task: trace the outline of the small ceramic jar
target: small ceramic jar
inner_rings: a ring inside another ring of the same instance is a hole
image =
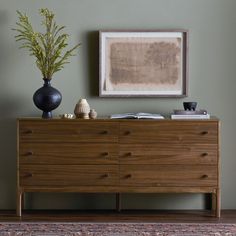
[[[90,106],[89,105],[86,99],[80,99],[78,103],[76,105],[74,110],[74,114],[75,114],[77,118],[89,119]]]
[[[89,118],[94,119],[98,118],[97,117],[97,111],[96,113],[95,109],[91,109],[89,113]]]

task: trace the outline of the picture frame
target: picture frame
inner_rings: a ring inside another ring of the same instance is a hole
[[[187,96],[188,74],[188,30],[170,30],[140,31],[119,31],[115,30],[107,31],[101,30],[99,33],[99,97],[183,97]]]

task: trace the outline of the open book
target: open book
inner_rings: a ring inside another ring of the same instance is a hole
[[[112,119],[164,119],[164,117],[163,116],[159,114],[145,113],[140,112],[138,113],[127,113],[117,114],[113,114],[109,117]]]

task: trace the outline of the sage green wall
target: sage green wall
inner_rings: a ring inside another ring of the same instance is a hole
[[[87,98],[91,106],[97,110],[100,115],[107,115],[112,113],[133,111],[158,112],[169,115],[173,109],[182,107],[182,101],[198,101],[198,108],[204,108],[221,119],[222,123],[221,147],[222,159],[222,208],[236,208],[236,190],[235,186],[236,172],[236,154],[235,136],[236,132],[235,117],[236,81],[235,77],[236,67],[236,49],[235,45],[236,39],[236,0],[230,0],[75,0],[0,0],[0,135],[0,209],[15,209],[16,163],[16,117],[23,116],[40,116],[41,112],[37,110],[32,101],[32,93],[42,85],[41,75],[35,66],[33,58],[29,57],[27,52],[19,49],[14,40],[14,33],[10,30],[15,26],[17,9],[27,13],[31,18],[33,25],[40,28],[40,18],[38,14],[38,8],[47,7],[55,12],[58,24],[67,25],[67,31],[70,35],[70,46],[81,41],[82,45],[77,56],[72,58],[71,63],[66,66],[64,70],[56,74],[52,81],[53,85],[63,93],[63,100],[61,105],[53,114],[57,115],[66,112],[73,112],[74,107],[79,98]],[[98,97],[98,29],[173,29],[183,28],[190,30],[189,77],[189,96],[184,99],[132,98],[117,98],[111,99]],[[28,198],[28,207],[40,208],[61,207],[69,208],[104,207],[110,208],[114,202],[114,195],[108,195],[50,194],[30,194]],[[184,208],[201,208],[205,205],[203,195],[149,195],[143,194],[141,195],[125,195],[124,200],[124,207]]]

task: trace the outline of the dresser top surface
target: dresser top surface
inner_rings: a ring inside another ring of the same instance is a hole
[[[215,122],[220,120],[217,117],[213,116],[212,115],[210,119],[180,119],[174,120],[169,118],[161,119],[112,119],[108,117],[101,117],[94,119],[85,119],[77,118],[69,119],[57,117],[48,119],[44,119],[40,117],[20,117],[16,119],[19,121],[32,121],[53,122],[63,121],[64,122],[108,122],[128,122],[126,121],[133,122]]]

